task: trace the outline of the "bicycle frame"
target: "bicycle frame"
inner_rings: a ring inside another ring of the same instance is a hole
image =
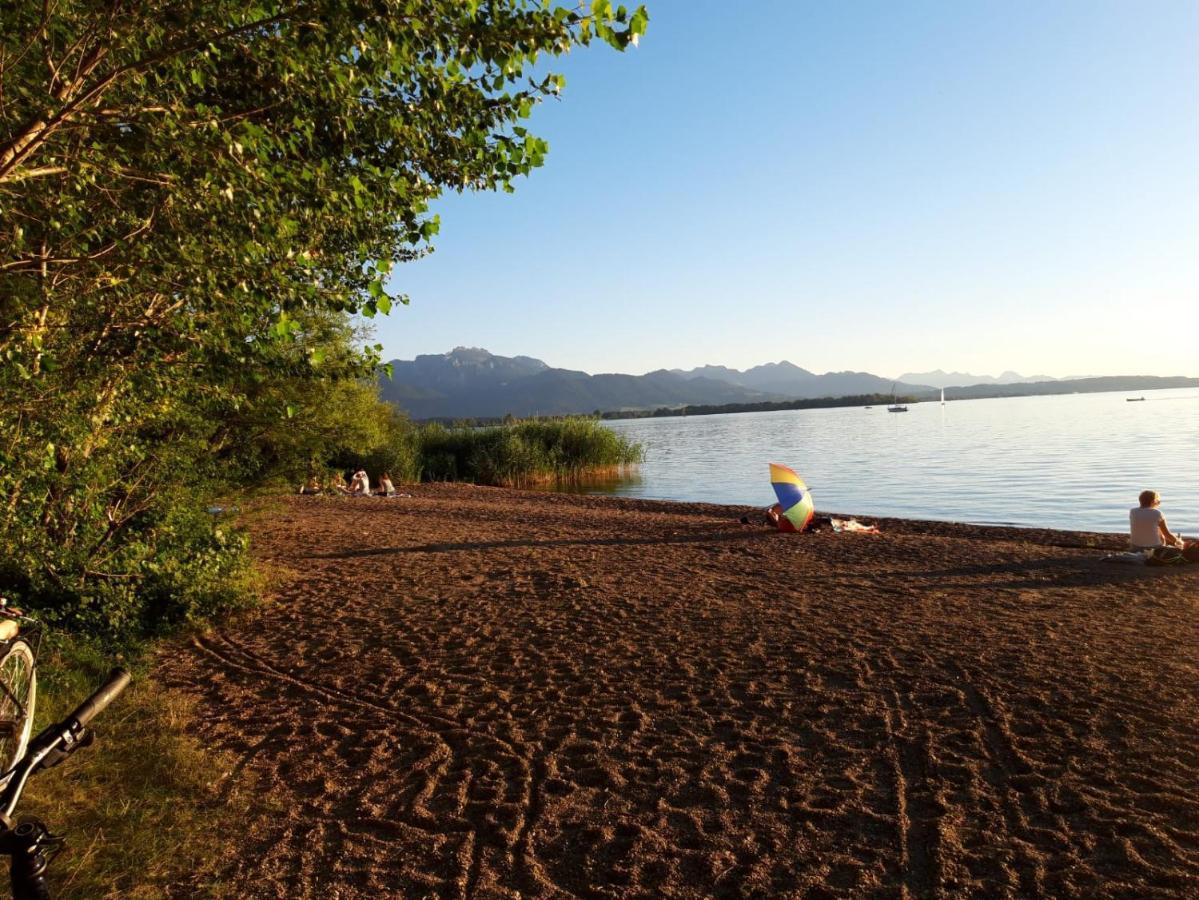
[[[87,726],[130,682],[129,672],[114,668],[107,681],[70,715],[45,729],[32,740],[24,756],[7,772],[0,776],[0,853],[12,857],[10,871],[14,900],[49,900],[50,895],[44,879],[46,869],[65,843],[62,838],[52,834],[43,822],[32,818],[14,824],[13,817],[28,780],[36,772],[56,765],[76,750],[91,743],[93,735]]]

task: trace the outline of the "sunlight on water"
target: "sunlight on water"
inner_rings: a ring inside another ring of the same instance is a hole
[[[1126,403],[1126,392],[912,404],[908,413],[889,413],[884,406],[615,421],[607,425],[646,446],[646,458],[636,478],[591,488],[594,492],[633,497],[767,506],[773,499],[767,468],[769,460],[791,465],[807,480],[820,510],[858,514],[1118,532],[1127,528],[1127,511],[1143,488],[1159,490],[1172,530],[1199,536],[1199,391],[1183,389],[1145,392],[1145,402]]]

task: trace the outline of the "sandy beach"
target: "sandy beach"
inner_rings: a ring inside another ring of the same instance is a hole
[[[1199,571],[1107,565],[1099,557],[1124,543],[1119,536],[878,520],[883,533],[786,535],[737,523],[745,509],[424,484],[395,499],[287,498],[253,515],[254,550],[278,580],[270,604],[243,620],[177,646],[158,661],[165,682],[198,698],[202,737],[233,752],[282,813],[245,824],[244,852],[223,875],[236,897],[1183,897],[1199,895]]]

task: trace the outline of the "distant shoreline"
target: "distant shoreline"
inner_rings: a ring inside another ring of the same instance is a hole
[[[1165,390],[1199,386],[1199,378],[1144,376],[1109,376],[1068,381],[1039,382],[1004,385],[981,385],[945,388],[944,395],[946,401],[1063,395],[1086,393]],[[896,403],[940,402],[941,390],[895,396],[880,394],[856,395],[831,398],[807,398],[788,401],[767,401],[750,403],[687,405],[676,407],[661,407],[654,410],[613,410],[600,413],[600,418],[607,420],[674,417],[866,406],[883,406]]]
[[[627,420],[811,409],[847,408],[863,406],[883,407],[893,403],[908,404],[941,401],[941,390],[936,390],[893,395],[880,393],[722,404],[690,404],[650,409],[618,409],[566,412],[536,413],[525,416],[441,416],[414,418],[414,422],[475,427],[493,427],[527,419],[549,420],[580,417],[598,418],[604,420]],[[1138,392],[1199,387],[1199,378],[1147,376],[1106,376],[1068,381],[1035,382],[1004,385],[980,385],[944,388],[945,401],[1064,395],[1083,393]]]

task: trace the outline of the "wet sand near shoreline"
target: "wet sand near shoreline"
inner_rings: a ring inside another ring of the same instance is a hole
[[[882,520],[883,534],[786,535],[737,523],[744,509],[443,485],[421,485],[406,498],[288,498],[253,514],[254,552],[281,577],[269,605],[245,619],[175,647],[157,665],[165,682],[198,698],[202,738],[233,752],[282,813],[244,824],[243,854],[224,873],[234,897],[1183,897],[1199,895],[1199,571],[1103,564],[1102,553],[1123,543],[1115,536]]]

